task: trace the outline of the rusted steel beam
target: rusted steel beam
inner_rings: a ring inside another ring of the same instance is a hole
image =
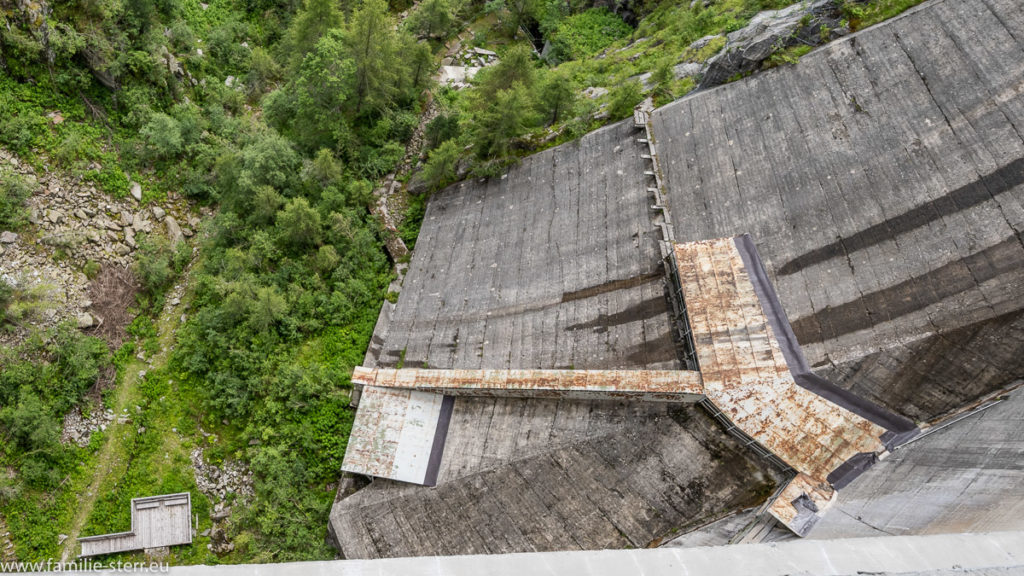
[[[452,395],[522,397],[566,397],[628,399],[651,401],[698,402],[703,396],[701,375],[696,371],[556,370],[463,370],[393,369],[357,367],[352,377],[352,383],[389,389],[403,389],[434,392]]]
[[[725,414],[734,425],[799,473],[768,511],[800,536],[807,532],[833,497],[833,489],[827,480],[830,473],[849,461],[886,453],[886,446],[882,439],[887,429],[797,384],[791,367],[772,325],[773,320],[768,317],[734,237],[674,245],[674,252],[680,287],[686,302],[696,353],[707,398]]]

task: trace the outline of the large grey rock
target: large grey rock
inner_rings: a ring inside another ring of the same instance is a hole
[[[140,184],[136,182],[132,182],[130,186],[130,192],[132,197],[137,201],[141,202],[142,196],[142,189]]]
[[[152,209],[153,216],[158,220],[162,220],[166,214],[165,210],[158,206],[154,206]]]
[[[817,0],[810,4],[798,3],[779,10],[764,11],[756,15],[747,26],[728,34],[726,46],[715,56],[708,60],[707,67],[700,84],[700,88],[707,88],[726,83],[731,79],[757,70],[773,53],[798,44],[814,46],[849,33],[849,29],[844,24],[840,0]]]
[[[96,322],[94,317],[90,313],[86,312],[81,312],[77,317],[77,327],[80,329],[87,329],[95,326]]]
[[[141,213],[135,213],[132,223],[132,227],[135,233],[143,232],[147,232],[147,233],[152,231],[152,222],[142,217]]]
[[[696,76],[701,72],[702,66],[701,64],[692,62],[685,62],[674,66],[673,71],[674,77],[677,79]]]
[[[714,40],[722,36],[719,34],[714,34],[705,36],[691,43],[689,47],[689,51],[698,51],[704,48],[710,44]]]
[[[176,245],[183,240],[183,234],[181,229],[175,218],[172,216],[167,216],[164,221],[168,236],[171,241],[172,245]]]
[[[3,231],[0,235],[0,243],[7,244],[11,244],[17,241],[18,237],[16,233],[9,231]]]

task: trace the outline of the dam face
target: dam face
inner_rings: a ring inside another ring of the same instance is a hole
[[[905,15],[812,52],[797,63],[679,100],[652,113],[649,125],[676,242],[688,242],[750,234],[813,373],[914,422],[929,422],[1010,385],[1024,375],[1024,28],[1024,11],[1015,0],[931,0]],[[651,200],[646,146],[629,120],[523,160],[501,178],[457,184],[431,198],[398,304],[378,326],[366,365],[371,368],[595,370],[670,370],[682,368],[666,291],[659,212]],[[515,552],[651,546],[732,511],[763,501],[783,479],[781,472],[753,454],[696,407],[623,401],[457,396],[435,488],[379,479],[335,501],[330,531],[346,558]],[[1012,410],[971,436],[973,455],[991,454],[984,443],[997,441],[999,458],[985,460],[986,490],[985,502],[1016,497],[1024,448],[1016,439],[1020,421]],[[884,461],[838,494],[851,493],[850,509],[869,510],[871,500],[908,489],[893,473],[924,484],[929,474],[908,474],[898,459]],[[825,515],[828,537],[859,534]],[[953,520],[915,524],[921,531],[955,527]],[[956,460],[962,479],[976,466],[969,455]],[[927,452],[939,435],[906,449]],[[985,526],[966,517],[961,526]],[[867,481],[882,493],[857,487]]]
[[[671,104],[653,113],[653,124],[678,241],[686,241],[745,233],[752,234],[812,368],[866,398],[916,420],[932,419],[1024,375],[1024,250],[1020,235],[1024,227],[1024,12],[1015,0],[947,0],[927,3],[911,13],[815,51],[794,66],[773,70]]]

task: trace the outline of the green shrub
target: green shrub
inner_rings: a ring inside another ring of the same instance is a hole
[[[634,107],[643,100],[643,89],[641,83],[635,80],[621,84],[612,91],[608,111],[612,120],[618,120],[632,115]]]
[[[86,275],[87,279],[92,280],[96,278],[103,267],[98,263],[92,260],[89,260],[83,265],[82,272]]]
[[[456,138],[460,135],[459,120],[459,114],[456,112],[443,112],[434,118],[425,126],[424,133],[426,138],[425,147],[428,151],[438,146],[445,141]]]
[[[593,8],[582,13],[571,16],[562,20],[548,38],[553,44],[557,60],[561,61],[581,59],[595,54],[608,46],[618,39],[627,36],[632,32],[632,28],[619,17],[605,8]]]
[[[0,169],[0,230],[20,230],[28,223],[28,215],[26,207],[26,201],[30,197],[35,186],[33,181],[21,175],[5,169]]]
[[[29,152],[32,146],[36,145],[46,129],[46,122],[42,117],[25,108],[19,109],[12,105],[6,106],[0,99],[0,142],[14,152],[25,154]]]
[[[147,146],[148,156],[155,160],[163,160],[173,158],[181,152],[183,147],[183,140],[181,126],[177,120],[169,115],[158,112],[153,114],[144,127],[140,130],[140,134]]]
[[[773,52],[762,64],[762,69],[768,69],[784,65],[793,64],[799,61],[799,58],[811,51],[814,47],[803,44],[799,44]]]
[[[843,10],[849,22],[851,30],[858,30],[872,25],[897,15],[906,10],[921,3],[924,0],[877,0],[866,2],[851,0],[843,0]]]
[[[454,181],[456,174],[456,167],[462,153],[462,148],[456,140],[448,140],[432,151],[422,169],[414,178],[431,190],[439,189],[445,185]]]
[[[99,151],[94,141],[79,130],[70,130],[61,140],[55,149],[52,155],[59,165],[66,169],[81,173],[89,164],[99,156]]]

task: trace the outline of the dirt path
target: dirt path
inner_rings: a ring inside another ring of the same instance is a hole
[[[91,481],[84,493],[79,496],[79,505],[67,538],[62,545],[61,562],[69,562],[76,551],[77,540],[99,496],[100,488],[120,462],[115,461],[115,455],[121,453],[126,437],[136,434],[135,424],[129,418],[126,422],[116,419],[108,426],[103,444],[98,453],[97,464]],[[179,294],[168,293],[168,300],[157,322],[160,351],[148,361],[134,359],[126,365],[124,376],[118,384],[111,407],[117,417],[124,413],[124,409],[131,407],[139,382],[145,371],[157,369],[166,365],[183,310],[186,306],[185,299]],[[187,286],[191,263],[178,280],[177,285],[182,287]],[[181,300],[179,304],[171,307],[172,296]],[[182,292],[183,288],[173,292]]]

